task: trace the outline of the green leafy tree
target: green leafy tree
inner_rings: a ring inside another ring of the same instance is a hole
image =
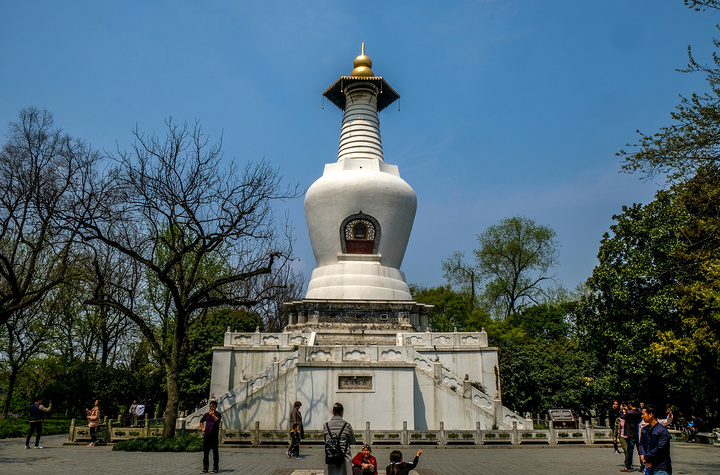
[[[209,395],[210,377],[212,370],[213,352],[212,348],[222,342],[226,331],[251,332],[257,329],[263,329],[264,322],[259,314],[245,310],[231,309],[220,309],[200,317],[198,323],[192,327],[188,334],[189,346],[187,365],[180,373],[181,401],[188,410],[193,410],[198,402]]]
[[[471,309],[476,307],[476,296],[477,272],[474,267],[465,263],[465,257],[463,252],[458,251],[454,251],[449,258],[442,262],[442,267],[446,280],[452,285],[460,289],[461,292],[468,295],[468,302]]]
[[[572,301],[545,302],[541,305],[528,307],[504,320],[497,320],[489,324],[487,328],[490,344],[498,347],[503,403],[519,412],[543,413],[552,408],[570,408],[584,415],[589,415],[589,409],[593,408],[596,390],[595,382],[589,377],[591,356],[583,351],[574,337],[573,315],[577,303]]]
[[[657,229],[671,232],[674,239],[667,239],[668,253],[658,257],[657,261],[637,263],[638,269],[648,269],[662,285],[647,300],[657,308],[665,305],[669,312],[651,323],[656,332],[648,350],[670,367],[665,369],[672,374],[675,392],[691,406],[697,404],[696,409],[714,414],[719,403],[717,381],[719,376],[715,370],[720,362],[718,338],[720,327],[719,303],[720,299],[720,260],[718,255],[720,224],[717,202],[720,194],[720,58],[717,52],[720,42],[714,39],[715,52],[709,65],[697,61],[689,47],[689,64],[683,72],[705,74],[710,91],[681,98],[681,102],[671,114],[671,123],[653,134],[640,133],[640,141],[627,151],[622,150],[618,153],[624,160],[623,169],[628,172],[638,172],[647,177],[665,175],[668,182],[675,185],[666,195],[660,195],[647,209],[661,207],[671,216],[670,222],[656,222]],[[698,11],[720,10],[720,3],[715,0],[686,0],[685,5]],[[647,252],[653,245],[638,242],[635,248],[627,249],[634,255]],[[644,226],[647,221],[639,218],[638,226]],[[682,214],[682,222],[672,219]],[[666,324],[668,318],[673,320],[671,325]]]
[[[481,309],[474,309],[463,294],[453,290],[448,286],[442,286],[431,288],[427,288],[419,286],[411,286],[410,290],[414,300],[421,303],[429,304],[434,306],[429,315],[429,321],[433,330],[445,332],[460,331],[479,331],[490,323],[490,316]]]
[[[548,294],[542,284],[553,279],[549,272],[558,262],[558,244],[555,239],[555,231],[522,216],[518,216],[504,219],[477,235],[479,247],[473,251],[476,263],[472,266],[463,262],[463,253],[455,252],[442,264],[446,277],[451,284],[459,285],[462,290],[473,292],[471,301],[474,305],[474,288],[476,280],[484,285],[482,300],[486,307],[493,315],[506,317],[529,305],[541,303]]]

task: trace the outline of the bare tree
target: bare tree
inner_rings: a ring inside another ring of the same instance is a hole
[[[120,311],[137,325],[165,369],[167,389],[164,436],[173,437],[179,401],[178,375],[187,357],[188,332],[203,311],[221,306],[252,307],[275,297],[282,288],[277,279],[264,276],[283,276],[289,264],[292,240],[278,231],[274,221],[272,204],[276,201],[296,197],[297,191],[281,188],[279,174],[266,163],[249,164],[240,170],[233,162],[223,169],[221,141],[211,145],[197,122],[193,126],[179,125],[168,119],[165,137],[148,136],[134,130],[135,141],[128,151],[121,150],[111,157],[115,165],[100,179],[86,187],[88,194],[76,212],[78,229],[87,243],[98,251],[109,248],[130,258],[137,266],[139,286],[106,271],[98,259],[95,266],[96,285],[91,304]]]
[[[0,151],[0,324],[7,322],[13,315],[38,303],[49,293],[65,282],[69,274],[71,251],[75,235],[61,218],[73,203],[75,186],[83,179],[98,157],[86,144],[69,136],[54,126],[54,117],[49,111],[32,108],[21,110],[18,122],[11,123],[7,141]]]

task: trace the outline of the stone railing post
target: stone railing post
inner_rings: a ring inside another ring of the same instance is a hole
[[[434,362],[433,363],[433,374],[435,382],[438,383],[442,382],[442,364],[438,361]]]
[[[257,448],[260,444],[260,423],[261,422],[257,421],[255,423],[255,427],[253,431],[252,441],[252,445]]]
[[[74,442],[75,432],[76,423],[76,419],[72,417],[69,431],[68,442]]]
[[[113,422],[111,419],[108,423],[108,427],[107,428],[108,432],[108,436],[106,442],[107,443],[113,442],[112,441],[113,437]]]
[[[146,437],[146,438],[150,436],[149,429],[149,415],[147,412],[143,415],[145,415],[144,432],[144,437]]]
[[[472,398],[472,389],[471,382],[464,379],[463,384],[463,398],[468,399]]]
[[[403,425],[402,436],[401,444],[404,446],[408,446],[409,444],[408,438],[407,421],[403,421]]]
[[[519,439],[518,426],[517,421],[513,421],[512,424],[512,432],[511,441],[512,445],[519,445]]]
[[[370,422],[366,420],[365,431],[363,437],[364,444],[368,445],[372,445],[371,443]]]
[[[444,422],[440,421],[439,439],[438,441],[439,445],[443,445],[441,446],[447,445],[446,433],[445,432],[444,426]]]
[[[476,423],[476,426],[475,445],[482,445],[482,435],[481,424],[478,420]]]

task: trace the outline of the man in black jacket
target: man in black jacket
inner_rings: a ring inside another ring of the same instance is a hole
[[[45,413],[49,412],[52,406],[52,401],[47,408],[42,405],[42,397],[36,397],[34,404],[31,405],[29,409],[29,415],[30,427],[25,446],[26,450],[30,448],[30,444],[31,436],[36,432],[35,445],[35,449],[42,449],[43,447],[39,445],[42,429],[42,424]]]
[[[648,469],[647,473],[654,475],[672,475],[672,465],[670,455],[670,435],[666,427],[658,423],[655,405],[648,404],[643,410],[642,419],[648,424],[643,428],[638,448],[641,463]]]
[[[625,454],[625,468],[620,470],[622,472],[632,472],[633,458],[635,448],[638,444],[638,427],[643,415],[637,407],[635,402],[628,402],[629,411],[620,416],[625,422],[625,433],[627,436],[627,450]]]

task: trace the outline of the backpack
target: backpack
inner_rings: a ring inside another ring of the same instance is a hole
[[[345,460],[345,451],[342,446],[341,441],[341,435],[348,423],[344,423],[341,429],[337,435],[333,434],[330,430],[328,424],[326,424],[328,435],[325,441],[325,463],[329,465],[342,465]]]
[[[33,404],[30,406],[29,413],[29,420],[31,421],[35,421],[42,420],[42,415],[38,404]]]

